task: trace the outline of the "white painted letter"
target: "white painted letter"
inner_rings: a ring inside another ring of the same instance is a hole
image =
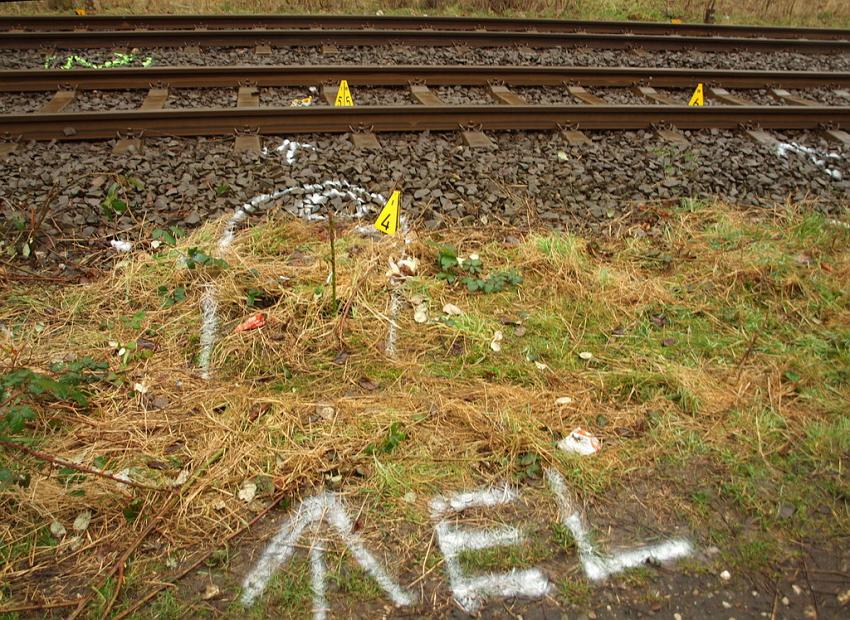
[[[551,468],[545,468],[545,475],[549,486],[555,497],[559,510],[560,521],[572,534],[583,569],[588,578],[595,581],[601,581],[611,575],[645,563],[649,560],[660,562],[672,560],[690,555],[692,551],[692,543],[683,539],[673,539],[654,545],[640,547],[610,555],[603,554],[594,547],[580,512],[573,504],[563,478],[557,471]]]
[[[477,576],[470,576],[461,569],[459,555],[464,551],[474,551],[494,547],[520,544],[524,539],[520,531],[513,527],[506,526],[484,530],[459,527],[451,524],[444,518],[449,512],[458,513],[471,507],[490,507],[509,503],[518,497],[516,492],[507,487],[500,489],[489,489],[459,493],[447,499],[437,497],[431,501],[432,518],[439,521],[436,527],[437,541],[446,563],[446,568],[454,598],[465,611],[472,613],[479,609],[483,602],[490,598],[506,598],[516,596],[538,598],[547,594],[551,587],[544,574],[538,569],[512,570],[507,573]]]
[[[374,578],[396,605],[403,606],[412,604],[414,598],[385,572],[373,555],[366,549],[359,537],[353,530],[353,524],[343,505],[333,493],[323,493],[303,501],[296,510],[294,515],[286,521],[269,544],[253,569],[246,577],[243,583],[242,603],[246,606],[251,605],[264,590],[275,571],[291,557],[295,550],[297,541],[308,526],[315,530],[326,520],[346,545],[359,565]],[[313,606],[314,619],[321,620],[326,617],[327,603],[325,596],[325,566],[323,560],[323,548],[320,541],[315,541],[310,548],[312,587],[314,597]]]

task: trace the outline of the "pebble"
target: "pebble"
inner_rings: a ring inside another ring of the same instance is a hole
[[[720,578],[724,581],[729,581],[731,578],[731,574],[728,570],[724,570],[719,574]]]

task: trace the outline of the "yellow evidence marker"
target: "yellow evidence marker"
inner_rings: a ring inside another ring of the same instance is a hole
[[[699,83],[696,88],[688,104],[690,106],[704,106],[704,99],[703,84]]]
[[[394,235],[399,228],[400,214],[400,191],[395,190],[385,204],[373,226],[380,232],[390,235]]]
[[[341,80],[335,102],[335,107],[351,107],[355,105],[348,85],[347,80]]]

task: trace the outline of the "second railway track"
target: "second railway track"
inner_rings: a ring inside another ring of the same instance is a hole
[[[554,33],[572,33],[674,35],[729,37],[756,37],[785,39],[850,40],[850,30],[834,28],[818,28],[687,23],[622,21],[596,21],[541,19],[514,19],[506,18],[331,15],[95,15],[74,17],[40,16],[0,16],[0,30],[45,31],[85,30],[89,31],[151,29],[171,30],[204,28],[213,29],[291,29],[332,30],[338,29],[403,30],[435,29],[459,31],[532,31]]]
[[[793,51],[812,54],[834,54],[850,52],[850,39],[766,38],[762,37],[673,35],[617,33],[462,30],[403,29],[267,29],[129,30],[0,31],[0,49],[37,49],[41,48],[74,49],[117,48],[123,47],[158,48],[194,46],[203,47],[244,47],[262,44],[281,47],[316,46],[327,44],[347,46],[375,46],[396,45],[439,47],[443,46],[498,47],[524,46],[531,48],[563,47],[570,48],[672,50],[691,50],[713,52],[744,50],[762,52]]]

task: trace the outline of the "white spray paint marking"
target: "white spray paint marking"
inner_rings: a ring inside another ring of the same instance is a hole
[[[825,153],[813,148],[795,143],[780,142],[776,144],[776,151],[778,156],[785,158],[789,152],[795,153],[800,155],[807,156],[813,164],[824,171],[828,175],[835,180],[840,181],[843,177],[842,173],[838,170],[829,166],[827,161],[834,161],[842,159],[839,154],[831,152]]]
[[[376,209],[370,209],[370,205],[376,206],[385,202],[384,196],[346,182],[331,180],[316,184],[306,184],[297,188],[288,188],[268,194],[260,194],[236,209],[225,225],[224,230],[217,244],[217,251],[219,255],[226,252],[234,240],[236,229],[251,215],[257,212],[262,205],[289,196],[297,196],[293,204],[283,207],[292,215],[313,221],[326,219],[318,211],[330,200],[337,198],[351,201],[354,205],[354,211],[350,216],[359,220]],[[202,318],[199,361],[202,377],[208,379],[210,375],[210,364],[217,326],[217,287],[212,283],[206,290],[201,303]]]
[[[656,545],[645,546],[608,555],[603,554],[595,548],[581,514],[572,501],[563,478],[558,472],[551,468],[545,468],[545,475],[548,485],[554,496],[559,509],[559,515],[562,525],[570,531],[574,539],[583,569],[588,578],[594,581],[601,581],[612,575],[629,568],[640,566],[648,561],[660,562],[669,561],[688,556],[694,551],[690,542],[684,539],[672,539]]]
[[[324,550],[319,541],[315,541],[310,550],[311,580],[314,598],[313,601],[313,615],[316,620],[325,620],[328,609],[326,594],[325,579],[326,573],[323,556]]]
[[[211,282],[205,286],[201,300],[201,307],[202,321],[200,337],[200,350],[198,362],[201,369],[203,378],[208,380],[212,350],[215,339],[215,334],[218,326],[217,313],[217,297],[218,289],[215,283]]]
[[[398,332],[397,320],[402,304],[401,297],[401,293],[398,287],[393,287],[391,291],[390,301],[389,322],[387,337],[385,348],[387,355],[394,358],[396,354],[397,330]]]
[[[448,523],[445,518],[449,512],[458,513],[472,507],[491,507],[509,503],[517,498],[516,492],[505,487],[497,490],[488,489],[459,493],[447,499],[440,497],[434,498],[431,503],[432,518],[439,521],[436,526],[437,542],[445,561],[446,570],[454,598],[466,612],[475,613],[487,599],[521,596],[529,598],[540,598],[550,592],[551,587],[545,575],[539,569],[513,569],[506,573],[474,576],[466,575],[461,566],[459,556],[464,551],[480,550],[495,547],[521,544],[525,538],[516,527],[506,526],[484,530],[461,527]]]
[[[388,332],[385,346],[385,350],[388,356],[395,357],[398,328],[397,322],[402,306],[402,297],[400,288],[404,278],[396,278],[390,277],[389,282],[391,289]],[[403,237],[404,243],[402,250],[401,261],[406,257],[406,247],[410,242],[408,224],[407,218],[403,215],[399,217],[400,225],[400,231]]]
[[[292,165],[295,162],[298,151],[303,150],[313,150],[314,148],[312,144],[302,143],[292,140],[284,139],[281,145],[275,148],[273,152],[282,153],[284,160],[288,165]],[[268,156],[272,153],[267,147],[263,147],[261,155]]]
[[[325,492],[301,502],[291,518],[286,521],[266,548],[256,565],[243,582],[242,604],[250,606],[264,590],[273,574],[293,555],[298,541],[308,526],[315,531],[325,520],[348,548],[356,562],[376,581],[396,605],[405,606],[413,604],[413,597],[387,574],[376,559],[365,547],[360,538],[354,531],[352,520],[336,495]],[[315,541],[310,551],[312,587],[314,596],[313,607],[314,618],[320,620],[326,618],[327,604],[325,593],[325,568],[323,558],[324,550],[319,541]]]

